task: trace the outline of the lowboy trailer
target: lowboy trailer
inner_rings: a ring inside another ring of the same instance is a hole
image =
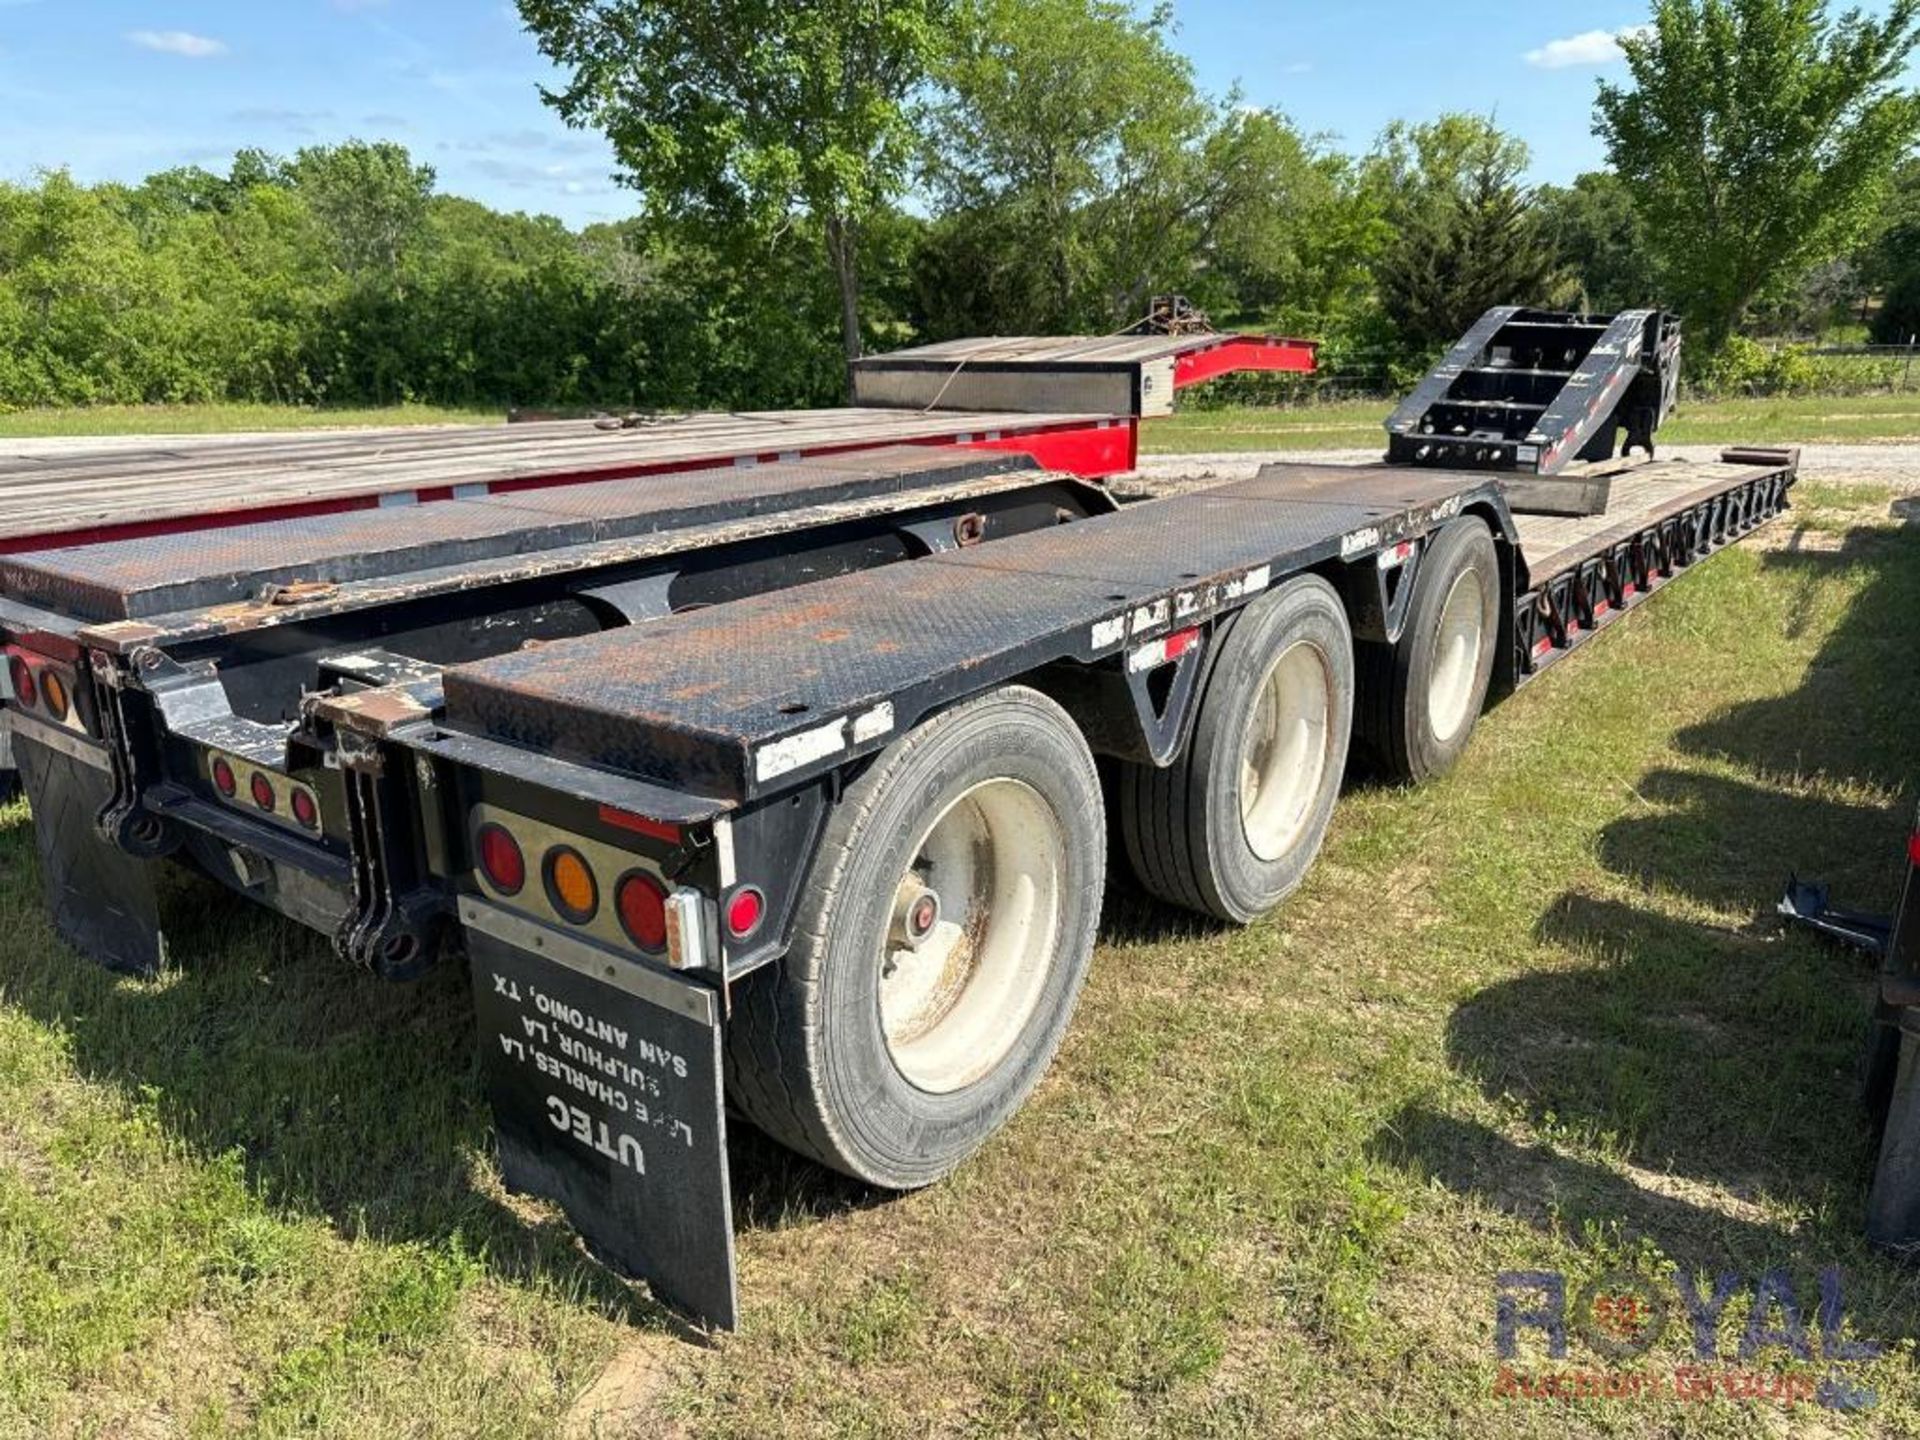
[[[343,518],[11,557],[0,570],[17,731],[55,918],[68,938],[106,962],[151,969],[162,957],[153,872],[181,863],[332,935],[342,955],[397,978],[465,952],[507,1183],[560,1202],[596,1253],[702,1321],[737,1322],[725,1129],[729,1110],[800,1153],[885,1189],[923,1186],[947,1174],[1013,1114],[1047,1067],[1072,1015],[1100,912],[1110,811],[1137,881],[1167,902],[1241,924],[1284,899],[1313,863],[1354,743],[1384,772],[1415,781],[1448,768],[1490,697],[1526,683],[1677,576],[1785,508],[1798,456],[1750,449],[1713,462],[1605,465],[1605,506],[1518,503],[1511,478],[1489,470],[1278,465],[1238,484],[1117,508],[1098,488],[1015,461],[960,474],[897,457],[829,484],[801,463],[697,480],[673,495],[616,485],[591,516],[435,505],[374,533]]]

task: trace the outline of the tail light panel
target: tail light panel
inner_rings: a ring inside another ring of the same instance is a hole
[[[668,963],[675,903],[683,894],[654,862],[623,847],[484,802],[473,806],[468,817],[468,875],[475,890],[489,901],[567,933],[588,938],[620,952]],[[502,853],[509,840],[523,857],[520,885],[487,856]]]
[[[279,772],[253,763],[238,755],[209,751],[202,755],[202,775],[209,793],[222,804],[256,819],[265,820],[291,832],[315,838],[322,836],[326,818],[319,795],[312,787]]]
[[[5,646],[4,683],[4,699],[16,712],[80,735],[99,738],[90,693],[84,689],[78,665],[19,646]]]

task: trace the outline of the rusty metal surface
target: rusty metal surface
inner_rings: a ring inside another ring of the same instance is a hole
[[[751,747],[857,707],[885,701],[956,667],[979,667],[1108,607],[1109,582],[1023,575],[1018,580],[924,559],[832,580],[450,670],[443,676],[450,725],[565,759],[604,765],[641,778],[711,793],[736,794],[744,789]]]
[[[1784,453],[1745,452],[1753,463],[1706,463],[1682,460],[1657,461],[1635,470],[1618,489],[1606,515],[1573,519],[1541,516],[1519,516],[1516,521],[1528,585],[1537,585],[1563,573],[1613,545],[1624,542],[1659,520],[1678,514],[1714,496],[1762,478],[1795,468],[1794,461]]]
[[[895,515],[905,509],[924,509],[1047,487],[1104,497],[1104,493],[1086,482],[1033,470],[1016,470],[1004,475],[936,485],[904,497],[890,493],[855,501],[778,510],[759,516],[485,560],[461,562],[395,576],[341,583],[292,606],[253,600],[189,609],[147,619],[100,622],[66,621],[81,643],[111,654],[127,655],[142,648],[221,640],[276,627],[308,623],[435,597],[464,595],[518,582],[575,575],[781,537],[811,529]],[[48,611],[22,609],[55,620]]]
[[[1095,647],[1093,626],[1119,618],[1119,635],[1163,630],[1176,595],[1198,596],[1193,613],[1204,614],[1225,587],[1262,568],[1261,587],[1290,570],[1337,555],[1355,531],[1375,545],[1403,528],[1424,528],[1460,510],[1463,492],[1437,477],[1347,471],[1345,502],[1329,484],[1306,501],[1280,497],[1288,479],[1272,475],[974,549],[833,580],[448,670],[444,678],[449,726],[651,780],[725,794],[744,794],[755,787],[754,755],[768,745],[884,704],[902,728],[946,694]],[[1492,482],[1478,476],[1470,493],[1492,494]],[[1296,488],[1325,478],[1292,475]],[[1157,613],[1144,627],[1134,615]]]
[[[1266,465],[1252,478],[1221,490],[1244,499],[1261,499],[1370,508],[1383,514],[1433,502],[1448,495],[1486,489],[1489,478],[1483,473],[1438,469],[1417,470],[1384,464],[1360,465],[1278,463]]]
[[[800,508],[912,493],[983,477],[1036,471],[1030,459],[1018,453],[896,447],[877,451],[744,467],[739,466],[462,499],[115,542],[0,558],[0,592],[88,622],[137,620],[187,609],[254,601],[284,604],[325,599],[328,587],[602,541],[662,533]]]

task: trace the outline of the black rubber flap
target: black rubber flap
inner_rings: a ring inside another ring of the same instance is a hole
[[[737,1317],[717,998],[710,989],[580,947],[580,958],[540,953],[469,924],[467,933],[480,1045],[507,1186],[556,1202],[603,1262],[648,1282],[659,1299],[705,1323],[731,1330]]]

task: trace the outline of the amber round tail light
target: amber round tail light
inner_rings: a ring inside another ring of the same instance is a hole
[[[558,846],[548,851],[543,863],[543,879],[548,900],[559,915],[573,924],[588,924],[598,911],[599,899],[598,886],[591,868],[580,852],[570,846]]]

